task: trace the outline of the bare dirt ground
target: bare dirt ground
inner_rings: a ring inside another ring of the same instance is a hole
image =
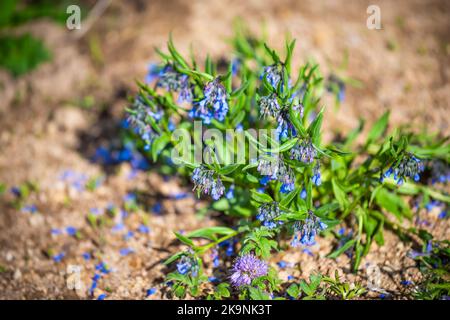
[[[144,77],[148,62],[155,58],[153,46],[163,47],[171,30],[179,50],[187,54],[191,44],[199,58],[209,52],[218,59],[230,48],[225,41],[232,33],[232,21],[238,15],[256,32],[264,21],[272,47],[282,48],[286,32],[297,39],[296,61],[312,57],[320,63],[325,74],[336,69],[348,52],[349,64],[344,74],[361,81],[363,88],[349,88],[344,104],[338,112],[329,107],[325,119],[330,137],[335,129],[348,130],[356,126],[361,116],[370,123],[388,109],[392,111],[391,122],[449,134],[450,76],[450,6],[448,1],[376,1],[381,9],[383,30],[368,30],[366,26],[366,7],[374,1],[295,1],[115,1],[82,39],[76,41],[71,32],[45,20],[25,27],[43,38],[53,52],[54,59],[23,78],[15,79],[0,71],[0,181],[10,188],[31,180],[40,188],[27,199],[27,205],[36,204],[37,213],[22,212],[11,207],[12,196],[8,193],[0,199],[0,299],[91,299],[105,293],[108,298],[129,299],[144,299],[148,288],[158,289],[148,299],[168,298],[162,284],[164,266],[160,263],[179,248],[172,231],[189,230],[214,224],[214,219],[194,216],[195,208],[202,204],[191,195],[177,201],[173,196],[190,190],[180,186],[176,179],[140,172],[130,178],[130,165],[124,164],[109,171],[89,160],[94,149],[114,136],[115,128],[127,102],[126,97],[135,91],[134,80]],[[391,233],[386,233],[386,246],[374,248],[364,260],[359,275],[349,273],[349,260],[344,256],[335,261],[323,257],[335,244],[331,238],[320,239],[311,254],[291,250],[274,256],[273,265],[282,258],[289,266],[280,273],[283,280],[289,275],[303,279],[315,270],[324,273],[338,271],[349,281],[360,281],[367,285],[367,267],[377,264],[381,273],[380,287],[396,298],[402,298],[411,287],[400,285],[403,280],[419,281],[419,274],[412,260],[405,256],[410,248]],[[111,204],[123,208],[125,194],[137,190],[146,194],[147,209],[129,213],[122,230],[111,231],[112,225],[94,228],[87,221],[88,212],[102,212]],[[77,190],[72,181],[62,179],[63,172],[103,179],[95,190]],[[449,239],[448,220],[438,220],[434,211],[420,216],[430,222],[429,230],[439,239]],[[92,295],[88,291],[98,262],[106,262],[112,271],[102,277]],[[81,266],[82,289],[72,290],[66,286],[73,280],[66,270],[71,265]],[[59,263],[49,257],[49,252],[66,254]],[[65,227],[77,227],[77,237],[67,235]],[[157,203],[162,203],[161,214],[155,214],[151,208]],[[149,234],[138,230],[142,223],[148,223]],[[130,248],[135,252],[121,255],[119,250]],[[90,260],[81,256],[90,252]],[[368,295],[376,297],[378,293],[372,292]]]

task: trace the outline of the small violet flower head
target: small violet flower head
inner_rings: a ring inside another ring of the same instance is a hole
[[[283,224],[283,221],[279,221],[275,220],[282,212],[280,210],[277,202],[272,202],[270,203],[265,203],[260,206],[258,210],[258,213],[256,217],[260,222],[261,220],[262,225],[268,228],[268,229],[272,229]]]
[[[198,190],[199,193],[210,194],[215,201],[221,198],[225,191],[225,188],[221,181],[220,177],[214,178],[215,172],[204,167],[200,165],[200,167],[195,168],[191,178],[194,184],[194,190]]]
[[[261,260],[257,258],[252,254],[247,254],[240,257],[238,257],[234,263],[232,270],[232,274],[230,278],[231,284],[235,287],[239,287],[245,285],[250,285],[253,279],[267,275],[268,271],[268,266],[266,262]]]
[[[317,152],[312,143],[310,140],[300,140],[290,151],[290,158],[295,160],[300,161],[306,164],[311,164],[314,160],[317,155]]]
[[[229,107],[227,100],[227,93],[225,88],[219,81],[217,77],[216,79],[210,82],[205,86],[204,91],[204,98],[197,102],[194,102],[194,106],[189,113],[190,118],[199,118],[206,124],[210,124],[212,119],[215,119],[219,121],[223,121],[227,115]]]
[[[291,246],[296,247],[300,245],[310,246],[315,244],[315,237],[317,233],[327,228],[327,225],[321,221],[318,217],[314,215],[312,211],[309,211],[308,216],[305,220],[295,222],[294,227],[294,237],[291,242]]]

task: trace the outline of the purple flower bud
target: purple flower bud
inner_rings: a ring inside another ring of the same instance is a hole
[[[238,257],[234,263],[232,270],[233,272],[230,278],[231,284],[235,287],[239,287],[245,285],[250,285],[253,279],[267,275],[268,271],[268,266],[266,262],[261,260],[257,258],[252,254],[247,254],[243,256]]]

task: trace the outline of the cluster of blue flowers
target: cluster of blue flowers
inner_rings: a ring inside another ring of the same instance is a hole
[[[157,122],[162,119],[163,113],[161,110],[152,110],[152,108],[146,104],[142,97],[138,96],[135,100],[133,105],[133,109],[128,112],[127,119],[129,123],[134,129],[136,134],[140,136],[145,143],[144,150],[149,150],[151,146],[152,141],[159,136],[149,122],[150,118]]]
[[[275,118],[278,117],[279,113],[280,113],[281,107],[278,101],[276,94],[273,93],[269,95],[261,97],[259,100],[260,114],[265,117],[270,116]]]
[[[193,107],[189,113],[190,118],[199,118],[206,124],[210,124],[212,119],[215,119],[219,121],[223,121],[228,112],[229,108],[227,98],[227,93],[225,87],[220,83],[218,78],[217,78],[207,84],[204,89],[204,97],[199,101],[194,102]]]
[[[257,258],[252,254],[248,254],[237,258],[233,266],[232,270],[233,272],[230,278],[231,284],[235,287],[239,287],[245,285],[250,285],[253,279],[261,277],[267,275],[268,271],[268,266],[266,262]]]
[[[278,217],[279,217],[282,212],[279,207],[278,203],[274,201],[274,202],[269,203],[265,203],[260,206],[258,210],[258,213],[256,217],[258,220],[262,222],[262,225],[270,229],[276,228],[277,226],[281,226],[284,222],[280,220],[274,220]]]
[[[300,245],[310,246],[315,244],[315,236],[321,231],[326,229],[327,225],[321,221],[319,217],[315,216],[313,212],[309,211],[306,219],[302,221],[298,221],[294,223],[294,237],[291,242],[291,246],[296,247]]]
[[[420,173],[424,171],[424,165],[422,161],[413,155],[408,152],[401,160],[398,164],[389,168],[382,176],[380,180],[383,182],[384,178],[387,178],[393,175],[393,179],[397,182],[397,185],[402,185],[407,176],[413,179],[417,182],[420,180]]]
[[[311,164],[314,160],[317,155],[317,151],[312,144],[313,143],[309,140],[304,139],[300,141],[290,150],[290,158],[295,160],[300,161],[306,164]]]
[[[278,139],[281,140],[287,139],[291,137],[296,137],[297,133],[294,126],[290,120],[290,118],[289,113],[287,109],[281,110],[277,118],[278,125],[276,131],[278,135]],[[295,106],[291,107],[295,109]]]
[[[317,163],[313,170],[313,174],[312,179],[313,183],[317,186],[320,186],[322,182],[321,180],[320,165],[321,164]]]
[[[280,190],[283,193],[288,193],[294,190],[295,186],[295,177],[294,173],[291,168],[286,165],[281,157],[276,158],[271,158],[261,157],[259,160],[257,169],[260,174],[264,176],[267,176],[268,180],[279,180],[282,184]]]
[[[277,88],[278,85],[281,79],[282,74],[280,68],[278,64],[274,64],[274,65],[264,67],[263,73],[261,74],[260,78],[262,79],[265,77],[270,84],[273,88]]]
[[[173,66],[168,64],[162,67],[151,63],[148,73],[146,77],[146,82],[149,83],[153,82],[156,78],[156,86],[161,87],[170,92],[179,92],[178,102],[191,102],[193,97],[191,88],[189,82],[189,77],[174,70]]]
[[[182,256],[178,262],[176,266],[177,270],[180,274],[185,275],[189,273],[193,276],[196,277],[198,273],[199,269],[199,267],[197,261],[192,255],[190,252],[187,254]]]
[[[433,184],[438,183],[442,183],[444,184],[450,181],[450,167],[445,163],[443,161],[437,160],[438,161],[433,161],[431,168],[431,183]]]
[[[210,194],[215,201],[221,198],[225,191],[225,188],[221,181],[220,177],[214,178],[215,172],[204,167],[205,166],[201,166],[194,169],[192,176],[192,181],[194,184],[194,190],[199,190],[200,194],[202,192],[205,194]]]

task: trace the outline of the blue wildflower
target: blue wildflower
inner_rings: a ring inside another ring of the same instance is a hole
[[[442,183],[444,184],[450,181],[450,166],[442,161],[438,160],[436,160],[432,162],[431,171],[431,180],[432,184],[438,183]]]
[[[37,206],[33,204],[31,205],[27,205],[21,208],[22,213],[23,212],[32,213],[36,213],[37,211]]]
[[[172,198],[176,200],[179,200],[184,199],[189,197],[189,194],[186,192],[181,192],[171,195]]]
[[[66,253],[62,252],[60,253],[59,253],[53,256],[53,258],[54,262],[58,263],[62,261],[62,260],[65,256],[65,254]]]
[[[178,101],[181,102],[185,101],[186,102],[191,102],[193,97],[191,89],[189,83],[189,79],[187,75],[178,72],[174,70],[174,68],[170,65],[166,65],[159,73],[159,78],[157,82],[157,86],[161,87],[170,92],[178,92],[179,94]]]
[[[159,75],[162,69],[163,68],[159,65],[155,63],[150,63],[148,66],[148,70],[145,78],[145,82],[148,84],[149,84],[158,78]]]
[[[16,197],[21,197],[22,192],[21,192],[20,188],[16,187],[12,187],[10,190],[11,193]]]
[[[281,157],[277,158],[269,158],[263,157],[259,160],[257,169],[260,174],[268,177],[263,181],[265,182],[269,180],[279,180],[282,184],[280,190],[282,193],[286,193],[290,192],[294,189],[295,185],[295,176],[293,171],[289,167],[285,165],[283,160]]]
[[[282,261],[277,262],[277,265],[282,269],[286,268],[287,267],[287,263],[285,261],[281,260]]]
[[[104,274],[109,274],[110,272],[110,270],[106,264],[107,263],[101,262],[100,262],[95,266],[95,270],[99,271]]]
[[[125,241],[127,241],[131,239],[134,235],[134,232],[133,231],[129,231],[123,236],[125,237],[123,237]]]
[[[115,233],[119,232],[125,229],[125,225],[121,222],[116,224],[111,228],[111,230],[114,234]]]
[[[233,199],[234,197],[234,193],[235,187],[233,183],[229,188],[229,189],[226,194],[226,198],[229,199]]]
[[[54,228],[52,229],[51,230],[51,234],[54,235],[61,235],[62,233],[62,231],[60,229]]]
[[[279,207],[278,203],[274,201],[275,202],[265,203],[263,204],[259,207],[257,216],[256,217],[258,220],[262,222],[262,225],[270,229],[272,229],[283,224],[283,221],[276,220],[276,218],[280,216],[282,212],[279,208]]]
[[[148,234],[150,232],[150,228],[147,226],[143,224],[140,224],[138,228],[138,231],[141,233]]]
[[[234,242],[231,240],[227,240],[222,242],[219,244],[219,247],[226,247],[226,252],[225,250],[226,256],[228,256],[229,257],[234,255]]]
[[[71,236],[75,236],[77,234],[77,230],[76,228],[72,226],[68,226],[67,228],[66,226],[66,233]]]
[[[271,95],[261,97],[258,102],[261,116],[266,116],[264,117],[270,116],[276,118],[280,115],[281,107],[275,94],[269,94]]]
[[[146,297],[150,297],[148,296],[155,294],[157,290],[156,288],[149,288],[151,289],[147,289],[146,293]]]
[[[316,186],[320,186],[322,182],[321,179],[320,166],[318,163],[314,168],[313,172],[312,181]]]
[[[226,190],[222,183],[220,177],[214,178],[215,172],[204,167],[203,165],[199,167],[195,168],[191,178],[194,184],[194,190],[198,190],[199,193],[210,194],[214,200],[219,200]]]
[[[303,189],[301,190],[300,195],[301,199],[306,199],[307,197],[307,192],[305,188],[301,188]]]
[[[142,96],[138,96],[135,100],[132,109],[128,110],[127,116],[127,120],[134,129],[135,133],[139,135],[144,142],[146,146],[150,146],[152,142],[159,134],[152,125],[152,121],[157,123],[162,117],[164,113],[160,110],[158,110],[153,106],[148,106]]]
[[[88,252],[86,252],[82,254],[82,256],[85,261],[89,261],[91,258],[91,254]]]
[[[314,160],[317,155],[317,151],[316,150],[312,144],[311,140],[302,139],[290,150],[290,158],[295,160],[300,161],[306,164],[311,164]]]
[[[130,248],[121,248],[119,252],[121,256],[126,256],[132,253],[134,253],[134,250]]]
[[[327,225],[321,221],[319,217],[315,216],[313,212],[310,210],[306,219],[302,221],[298,221],[294,223],[294,237],[291,242],[291,246],[296,247],[300,245],[310,246],[315,244],[315,237],[317,233],[327,228]]]
[[[393,178],[397,183],[398,185],[402,185],[404,181],[407,177],[414,179],[417,183],[420,179],[420,173],[424,171],[424,165],[422,161],[410,153],[407,153],[399,162],[389,168],[381,177],[380,181],[383,182],[384,178],[390,177],[393,173]]]
[[[236,76],[238,73],[241,66],[241,62],[240,58],[233,58],[231,62],[231,71],[233,76]]]
[[[193,276],[197,276],[199,267],[195,258],[189,253],[187,255],[183,255],[179,261],[176,266],[179,273],[183,275],[187,274],[190,272]]]
[[[160,214],[162,209],[162,204],[159,202],[158,202],[154,204],[152,208],[152,211],[156,214]]]
[[[260,77],[262,80],[265,76],[266,79],[273,88],[276,89],[281,79],[282,74],[279,65],[275,64],[273,65],[264,67],[264,69]]]
[[[97,300],[103,300],[107,297],[106,294],[100,294],[97,298]]]
[[[229,107],[227,100],[227,93],[225,88],[219,81],[217,77],[216,79],[210,82],[205,86],[204,91],[204,98],[194,103],[193,107],[189,113],[190,118],[199,118],[206,124],[210,124],[213,118],[219,121],[223,121],[228,112]]]
[[[219,253],[217,249],[213,249],[211,253],[211,257],[213,261],[213,267],[215,268],[219,267],[220,263],[219,257]]]
[[[401,283],[401,285],[405,286],[409,286],[413,284],[413,282],[409,280],[403,280],[399,283]]]
[[[278,115],[277,119],[278,125],[276,129],[277,136],[279,140],[284,140],[289,138],[294,137],[298,134],[297,133],[294,126],[290,120],[290,118],[289,114],[287,110],[282,110]]]

